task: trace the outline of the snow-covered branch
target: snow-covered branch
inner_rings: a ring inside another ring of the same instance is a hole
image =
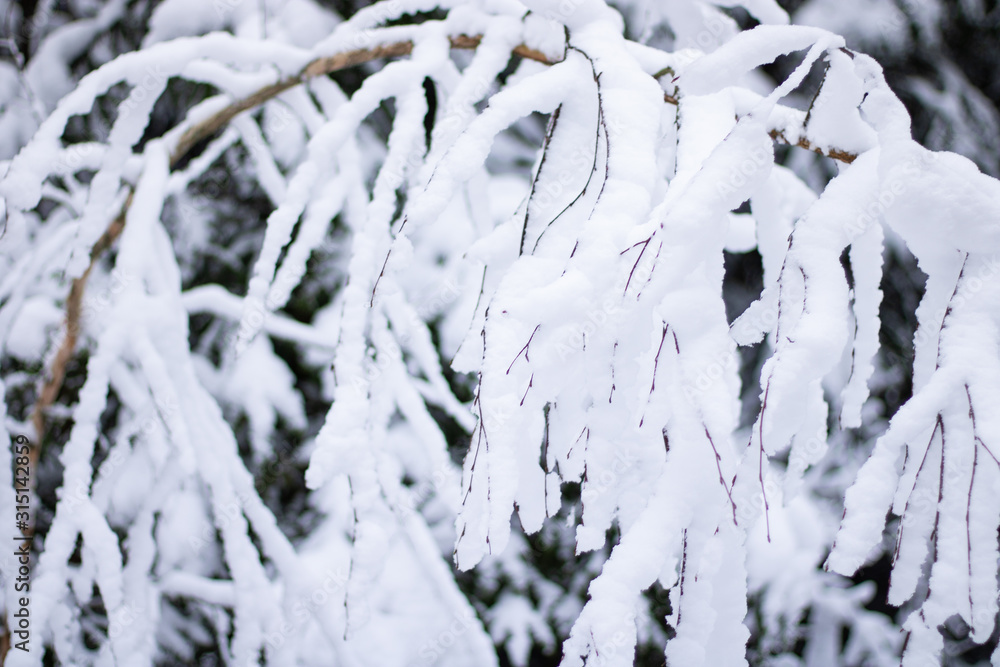
[[[938,627],[962,618],[976,643],[995,630],[1000,428],[991,412],[1000,374],[999,185],[956,154],[930,152],[911,140],[909,117],[875,62],[826,29],[794,25],[772,0],[740,3],[761,24],[746,31],[714,4],[691,0],[641,10],[656,30],[628,40],[637,7],[594,0],[465,3],[386,0],[344,19],[311,2],[226,4],[215,18],[186,0],[158,3],[138,48],[110,57],[70,86],[4,168],[0,306],[5,432],[35,434],[27,466],[38,473],[31,613],[38,651],[7,653],[9,664],[147,664],[191,661],[210,645],[225,664],[499,664],[495,644],[525,665],[532,647],[562,648],[562,665],[631,665],[650,644],[678,666],[747,664],[747,643],[765,659],[792,651],[806,635],[805,665],[895,662],[902,642],[885,616],[865,609],[872,592],[847,580],[879,550],[890,511],[900,516],[888,603],[909,606],[904,666],[938,660],[944,644]],[[912,252],[927,278],[914,344],[913,395],[884,425],[877,395],[887,376],[880,336],[886,249]],[[731,268],[760,258],[760,283],[733,287]],[[760,68],[781,59],[793,65],[781,81],[768,80]],[[775,144],[802,148],[834,162],[800,153],[777,165]],[[15,580],[19,564],[0,559],[4,581]],[[551,548],[569,576],[550,577]],[[18,512],[12,494],[0,493],[0,511]],[[383,640],[389,631],[406,638],[398,652]],[[6,596],[7,628],[15,630],[13,597]]]

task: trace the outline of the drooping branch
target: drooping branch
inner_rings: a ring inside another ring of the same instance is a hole
[[[369,48],[354,50],[317,58],[306,65],[300,73],[264,87],[245,98],[235,101],[211,116],[194,125],[182,134],[171,155],[170,164],[173,168],[187,157],[197,144],[215,134],[241,113],[258,107],[288,90],[315,78],[376,60],[409,55],[413,49],[412,41],[403,41]],[[74,351],[80,326],[81,306],[86,284],[90,271],[104,251],[116,240],[122,229],[127,209],[131,202],[131,194],[121,211],[91,251],[91,265],[82,276],[74,280],[66,302],[66,336],[54,359],[45,384],[34,407],[33,422],[38,443],[42,442],[44,430],[44,413],[56,398],[62,386],[66,366]],[[792,143],[781,130],[772,130],[769,135],[779,143],[796,146],[845,163],[851,163],[857,158],[856,154],[835,148],[824,150],[812,144],[804,136]],[[521,44],[512,49],[512,55],[547,65],[558,63],[537,49]],[[482,41],[482,35],[459,35],[449,37],[451,47],[457,49],[476,49]],[[664,102],[679,107],[680,96],[664,93]]]
[[[300,73],[264,87],[248,96],[232,103],[184,132],[171,154],[170,164],[172,168],[184,160],[196,145],[222,129],[240,113],[256,108],[286,91],[311,79],[379,59],[406,56],[412,52],[413,42],[405,41],[371,48],[355,50],[317,58],[306,65]],[[66,367],[74,352],[81,324],[82,302],[89,274],[104,251],[112,245],[122,231],[127,210],[131,202],[131,193],[122,210],[92,249],[90,265],[83,275],[73,281],[65,306],[66,335],[52,362],[47,378],[34,407],[32,420],[36,435],[36,442],[40,447],[44,432],[44,414],[58,396],[65,377]],[[512,50],[513,55],[548,65],[555,64],[544,53],[525,45],[518,45]],[[476,49],[482,41],[482,35],[459,35],[448,38],[453,49]]]
[[[182,135],[171,157],[172,166],[184,158],[194,145],[220,130],[238,114],[257,107],[284,92],[311,79],[380,59],[405,56],[412,53],[413,44],[410,40],[370,48],[354,50],[315,59],[305,66],[300,73],[265,87],[246,97],[233,103],[192,127]],[[769,136],[780,143],[797,146],[845,163],[851,163],[858,156],[848,151],[832,148],[826,151],[813,145],[804,137],[793,143],[787,139],[782,131],[772,130]],[[513,49],[511,54],[550,66],[558,62],[551,59],[539,50],[520,44]],[[476,49],[482,41],[482,35],[457,35],[449,38],[451,47],[457,49]],[[676,106],[681,103],[678,96],[664,93],[664,102]]]
[[[257,107],[289,89],[306,82],[311,79],[380,59],[406,56],[412,52],[413,44],[410,40],[370,48],[349,51],[315,59],[305,66],[300,73],[265,87],[245,98],[235,102],[186,131],[178,142],[171,158],[172,166],[180,161],[195,144],[220,130],[238,114]],[[541,52],[524,45],[515,46],[512,54],[548,65],[555,64]],[[482,36],[457,35],[449,38],[452,49],[476,49],[481,42]]]

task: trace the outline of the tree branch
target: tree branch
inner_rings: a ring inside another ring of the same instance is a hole
[[[261,89],[249,96],[230,105],[186,131],[178,142],[171,159],[172,166],[181,160],[195,144],[218,131],[241,112],[257,107],[285,91],[311,79],[379,59],[406,56],[412,52],[413,42],[405,41],[370,48],[345,52],[319,58],[312,61],[298,74]],[[512,53],[523,58],[549,65],[555,64],[542,53],[524,45],[516,46]],[[476,49],[481,42],[482,36],[457,35],[449,38],[452,48],[461,49]]]
[[[194,125],[182,134],[171,155],[170,166],[174,167],[185,158],[198,143],[218,132],[240,113],[256,108],[286,91],[311,79],[379,59],[405,56],[412,53],[413,44],[410,40],[320,57],[307,64],[300,73],[269,85],[242,99],[235,101],[206,119]],[[90,272],[103,252],[116,240],[124,225],[125,215],[132,198],[130,194],[122,210],[92,249],[90,266],[84,274],[73,281],[66,303],[66,335],[53,360],[51,370],[34,407],[33,420],[38,446],[42,443],[44,431],[44,412],[55,400],[62,386],[68,361],[72,358],[79,331],[82,299]],[[803,137],[793,143],[779,130],[772,130],[769,135],[779,143],[796,146],[845,163],[851,163],[858,155],[835,148],[824,151]],[[522,44],[512,49],[512,55],[548,65],[557,63],[540,51]],[[476,49],[482,41],[482,35],[458,35],[449,37],[451,47],[457,49]],[[664,94],[665,103],[680,106],[679,96]]]
[[[786,138],[783,131],[774,129],[768,133],[776,142],[791,146],[796,146],[811,151],[825,157],[828,157],[847,164],[852,163],[858,156],[857,154],[835,148],[831,148],[826,151],[812,144],[807,138],[803,137],[799,138],[795,144]]]

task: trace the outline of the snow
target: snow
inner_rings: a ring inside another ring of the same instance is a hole
[[[905,10],[889,0],[850,0],[833,3],[813,0],[805,3],[795,12],[794,19],[796,23],[821,27],[834,33],[855,36],[865,44],[877,43],[883,41],[893,44],[906,42],[910,38]],[[865,20],[857,20],[858,15],[863,15]]]
[[[686,68],[682,77],[682,88],[690,94],[703,95],[737,84],[744,74],[783,55],[808,48],[817,43],[829,44],[828,48],[837,48],[843,45],[842,39],[818,29],[801,26],[780,26],[762,25],[751,30],[742,32],[719,49],[697,60]]]
[[[37,361],[41,360],[46,350],[49,333],[58,328],[62,318],[62,313],[52,305],[48,299],[40,296],[28,298],[22,305],[7,337],[6,349],[13,356],[23,361]]]
[[[833,148],[859,154],[872,147],[875,142],[875,131],[862,120],[858,107],[863,99],[863,83],[855,74],[852,57],[840,50],[831,50],[827,57],[827,68],[819,91],[809,108],[807,119],[804,124],[811,144],[823,150]]]
[[[515,665],[526,665],[538,647],[563,654],[563,665],[626,665],[655,643],[672,665],[746,665],[749,637],[778,664],[897,664],[903,642],[894,621],[868,608],[875,587],[846,579],[887,550],[887,517],[899,516],[887,602],[907,611],[904,665],[940,660],[943,623],[959,618],[977,643],[993,635],[997,607],[1000,420],[1000,309],[1000,184],[958,154],[931,151],[912,140],[910,118],[872,58],[844,49],[830,4],[813,0],[797,13],[825,27],[795,26],[773,0],[607,4],[601,0],[389,1],[369,5],[346,21],[312,2],[213,3],[167,0],[153,9],[140,46],[77,80],[69,65],[123,17],[121,1],[47,33],[23,76],[38,98],[2,107],[12,161],[2,164],[5,235],[0,239],[0,343],[4,361],[0,437],[29,430],[30,409],[64,331],[70,281],[86,276],[77,365],[45,419],[62,474],[31,581],[34,636],[66,664],[151,664],[215,648],[226,664],[497,665],[499,644]],[[893,416],[881,413],[890,371],[880,341],[884,252],[906,246],[926,278],[914,342],[913,395]],[[341,77],[319,76],[235,117],[189,161],[172,156],[184,132],[241,98],[300,71],[312,59],[404,41],[410,54],[359,66],[361,84],[349,95]],[[763,269],[761,294],[733,294],[724,254],[757,252]],[[160,112],[175,79],[216,89],[163,130]],[[111,125],[70,144],[112,89],[122,84]],[[799,150],[778,166],[774,140],[811,148],[840,161],[828,183],[820,174],[831,159]],[[95,242],[124,209],[122,235],[90,265]],[[771,83],[759,68],[800,51],[788,77]],[[648,595],[657,583],[669,599],[671,616],[653,619]],[[0,104],[20,93],[20,74],[2,69]],[[805,111],[793,96],[823,69],[819,90]],[[226,191],[214,202],[197,188],[224,170]],[[744,8],[760,25],[744,32],[722,8]],[[549,64],[510,56],[521,45],[544,52]],[[474,54],[448,44],[460,36],[482,35]],[[14,652],[9,664],[39,665],[42,654]],[[632,42],[636,16],[652,24]],[[37,78],[43,64],[57,74],[43,86]],[[568,567],[556,580],[550,559]],[[933,20],[934,2],[916,20]]]
[[[270,343],[265,338],[258,338],[251,345],[246,354],[236,361],[226,380],[221,393],[231,404],[241,406],[250,421],[251,445],[256,455],[262,457],[271,450],[270,443],[278,417],[282,417],[294,428],[303,428],[307,425],[301,398],[294,390],[294,376],[285,363],[276,356]],[[256,383],[254,379],[262,376],[271,378],[264,387]]]
[[[852,359],[851,377],[843,392],[843,405],[840,424],[847,427],[859,427],[862,422],[862,408],[868,397],[868,383],[875,370],[873,362],[879,348],[879,307],[883,295],[879,288],[882,277],[882,228],[877,225],[871,225],[851,244],[849,256],[854,283],[852,305],[856,328]]]

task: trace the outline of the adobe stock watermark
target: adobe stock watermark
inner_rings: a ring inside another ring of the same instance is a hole
[[[467,609],[464,613],[453,616],[446,629],[433,638],[424,643],[420,650],[420,661],[414,664],[423,667],[437,664],[441,658],[451,650],[463,635],[479,623],[479,619],[471,609]]]
[[[434,145],[438,144],[445,138],[453,135],[465,128],[469,121],[478,115],[475,105],[482,100],[488,97],[492,89],[491,81],[478,76],[467,89],[460,99],[456,94],[448,98],[448,102],[443,117],[436,122],[431,134]]]
[[[536,182],[535,189],[529,201],[529,212],[533,215],[544,215],[552,212],[553,204],[568,191],[574,180],[579,175],[581,170],[593,168],[593,153],[582,147],[577,147],[570,157],[571,168],[562,169],[552,178],[544,178]]]
[[[774,331],[779,319],[779,309],[776,303],[764,308],[755,309],[752,305],[731,324],[732,336],[744,346],[745,341],[762,340],[765,335]]]
[[[782,488],[780,481],[776,480],[774,475],[765,475],[763,483],[757,485],[757,489],[748,501],[736,502],[736,525],[746,528],[751,527],[757,519],[765,514],[775,503],[776,499],[781,498]]]
[[[217,212],[217,201],[229,196],[234,197],[237,191],[238,182],[235,174],[219,169],[212,169],[197,175],[189,181],[188,186],[196,185],[199,191],[195,196],[179,198],[177,204],[177,213],[186,224],[199,224],[201,220],[200,214]],[[238,142],[254,160],[270,159],[271,151],[267,137],[277,137],[296,121],[296,116],[284,104],[272,103],[266,106],[260,124],[261,133],[240,132]],[[255,123],[255,119],[249,118],[245,122]],[[234,126],[239,128],[239,122]]]
[[[727,201],[730,196],[749,183],[752,178],[762,169],[769,168],[773,162],[773,152],[769,146],[760,145],[748,153],[740,162],[736,169],[732,170],[729,179],[716,182],[716,193],[719,201]]]
[[[147,436],[161,429],[164,423],[168,423],[180,412],[180,406],[175,396],[154,400],[154,414],[143,420],[133,434]],[[72,488],[65,484],[59,491],[60,502],[65,503],[66,511],[71,511],[85,503],[91,501],[91,484],[79,479]],[[115,446],[111,448],[106,459],[100,464],[99,471],[100,479],[109,477],[131,457],[131,452],[124,447]]]
[[[240,491],[235,493],[235,500],[228,503],[216,514],[216,524],[206,523],[199,534],[188,537],[188,548],[200,555],[208,546],[217,542],[216,531],[226,529],[231,522],[243,513],[243,509],[250,498],[250,494]],[[253,491],[259,494],[265,488],[276,481],[284,470],[295,465],[295,449],[274,450],[275,457],[261,464],[255,471]]]
[[[365,22],[353,21],[349,24],[356,30],[352,42],[355,49],[365,49],[372,48],[375,43],[374,34],[378,27],[390,20],[398,17],[404,12],[404,5],[398,0],[391,0],[370,6],[370,10],[364,13]]]
[[[246,0],[213,0],[213,7],[219,20],[227,20],[230,15],[232,15],[235,10],[246,2]]]
[[[108,284],[99,292],[95,294],[90,291],[87,292],[82,305],[79,325],[94,323],[113,305],[115,297],[123,291],[130,284],[136,279],[127,269],[116,267],[110,273]]]
[[[909,528],[922,523],[930,525],[937,521],[942,489],[946,495],[960,488],[963,495],[968,492],[973,472],[971,458],[966,466],[959,466],[954,463],[955,456],[949,456],[945,453],[943,469],[938,467],[931,471],[921,471],[917,478],[904,506],[903,513],[900,517],[900,528]],[[934,438],[943,448],[948,446],[947,440],[940,442],[943,437],[939,430],[935,429]],[[915,453],[911,451],[911,460]],[[922,455],[919,451],[915,455]]]
[[[18,32],[23,36],[31,40],[35,40],[39,39],[44,28],[52,23],[58,3],[50,2],[42,2],[37,4],[31,17],[24,17],[21,24]],[[22,5],[22,12],[25,6],[26,5]]]
[[[704,27],[697,33],[693,39],[694,44],[701,50],[707,53],[713,51],[722,45],[727,39],[733,35],[734,31],[732,23],[727,24],[723,17],[725,16],[720,10],[708,11],[705,17]]]
[[[739,500],[736,504],[736,525],[747,528],[752,527],[753,523],[771,509],[788,501],[794,496],[796,491],[788,487],[789,475],[793,480],[801,480],[801,476],[808,466],[818,462],[828,448],[826,431],[820,431],[802,441],[796,436],[789,453],[788,467],[783,471],[773,470],[764,474],[763,483],[757,480],[753,492],[747,500]],[[786,497],[786,491],[791,492],[790,496]]]
[[[577,324],[565,337],[558,342],[555,348],[560,360],[564,361],[574,353],[584,348],[588,336],[592,336],[599,330],[607,326],[623,308],[620,298],[609,296],[602,301],[599,307],[588,310],[582,323]]]
[[[560,361],[564,361],[572,355],[583,349],[585,341],[600,330],[612,323],[623,310],[625,301],[630,298],[638,298],[643,287],[652,275],[655,265],[655,257],[643,252],[643,257],[636,261],[627,273],[623,272],[607,296],[594,308],[588,310],[580,322],[574,325],[555,345],[555,351],[559,357]]]
[[[157,97],[161,94],[169,75],[158,64],[146,66],[143,76],[132,87],[128,95],[118,106],[118,113],[116,123],[129,116],[131,112],[144,103],[149,95]]]
[[[595,179],[600,169],[600,158],[604,155],[600,145],[578,145],[569,157],[569,165],[559,170],[554,177],[547,177],[543,171],[536,182],[534,191],[528,204],[530,215],[544,215],[553,212],[553,204],[562,197],[570,192],[569,188],[579,178],[582,171],[589,172],[589,178]],[[595,128],[599,138],[602,132],[607,143],[619,139],[623,132],[623,124],[619,119],[612,117],[605,119],[604,123]],[[580,184],[580,196],[584,195],[584,186]]]
[[[911,185],[907,177],[913,177],[919,175],[924,167],[934,163],[939,159],[936,153],[922,150],[919,157],[910,159],[903,163],[901,172],[894,172],[891,179],[881,182],[877,196],[865,208],[862,213],[846,223],[844,228],[848,241],[851,242],[863,233],[872,223],[877,223],[892,205],[910,189]]]
[[[126,601],[108,615],[108,638],[115,639],[120,636],[138,620],[150,611],[146,606],[140,603],[131,601]]]
[[[582,485],[581,498],[585,504],[603,495],[615,486],[627,472],[635,468],[640,459],[625,451],[623,447],[618,447],[614,458],[610,466],[600,471],[595,478],[588,474]]]
[[[262,119],[260,123],[261,132],[249,137],[244,133],[240,133],[242,144],[251,155],[258,157],[265,155],[270,155],[271,150],[267,143],[269,137],[277,137],[297,119],[294,113],[282,103],[273,102],[264,106],[262,113]]]
[[[285,304],[279,296],[291,293],[297,285],[300,279],[287,272],[278,271],[273,283],[268,289],[264,302],[244,300],[244,310],[237,327],[225,337],[223,344],[226,349],[241,352],[240,344],[248,346],[253,340],[265,327],[265,323],[272,313]]]
[[[562,23],[579,9],[585,0],[560,0],[559,4],[554,8],[546,9],[543,15],[548,19],[558,23]]]
[[[59,153],[59,157],[53,169],[53,175],[65,177],[76,173],[79,169],[88,167],[91,163],[91,160],[97,156],[98,150],[97,146],[91,142],[80,142],[82,143],[68,145]]]
[[[236,499],[225,504],[213,512],[215,521],[204,525],[200,533],[188,537],[187,544],[190,550],[200,556],[207,547],[217,542],[216,531],[223,532],[238,518],[243,517],[243,509],[250,496],[242,492],[235,492]]]
[[[717,352],[708,363],[704,366],[693,380],[685,381],[682,387],[682,391],[688,399],[692,401],[710,388],[727,373],[739,369],[738,356],[738,351],[726,351]]]
[[[908,33],[910,28],[911,16],[918,16],[926,6],[925,0],[898,0],[887,5],[893,10],[888,16],[885,12],[881,12],[879,17],[875,23],[876,27],[885,39],[891,39],[902,33]]]
[[[410,488],[410,493],[403,497],[397,508],[402,517],[407,517],[416,513],[420,505],[435,496],[440,495],[442,490],[450,488],[459,489],[461,485],[461,471],[453,466],[437,467],[431,476],[422,480]]]
[[[601,667],[614,663],[621,663],[622,651],[631,655],[632,659],[627,662],[634,661],[635,645],[625,631],[618,630],[607,639],[590,645],[591,652],[586,661],[587,666]],[[633,612],[624,616],[624,621],[629,624],[635,624],[636,616]]]
[[[456,301],[461,294],[461,285],[450,277],[442,281],[429,296],[412,305],[413,309],[405,325],[409,329],[404,329],[384,338],[378,346],[370,347],[368,355],[364,363],[362,374],[344,378],[338,377],[338,385],[350,385],[358,395],[367,395],[371,383],[382,377],[393,365],[403,358],[403,348],[411,341],[412,329],[425,327],[428,320],[445,312],[448,306]],[[400,292],[393,282],[387,282],[391,286],[379,293],[383,297]]]
[[[339,593],[346,589],[349,575],[339,568],[335,570],[329,568],[325,573],[325,578],[309,593],[298,597],[290,606],[290,612],[291,618],[283,621],[280,626],[264,635],[265,643],[273,649],[282,647],[290,636],[298,633],[301,628],[313,618],[334,599],[341,599]],[[255,658],[247,667],[257,667],[258,662]]]
[[[919,348],[940,335],[948,309],[952,310],[960,308],[977,296],[991,280],[995,279],[1000,270],[1000,254],[993,254],[969,274],[963,273],[962,279],[959,283],[952,298],[946,306],[937,309],[928,322],[918,327],[914,335],[913,348],[913,354]]]

